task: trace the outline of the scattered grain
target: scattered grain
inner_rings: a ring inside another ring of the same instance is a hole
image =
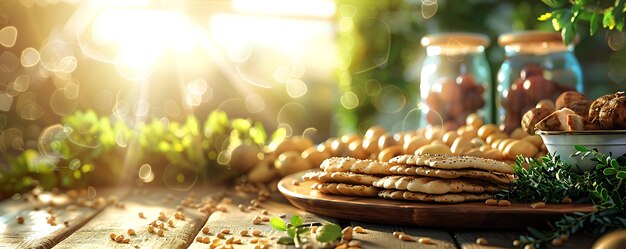
[[[123,241],[124,237],[123,235],[118,235],[117,237],[116,235],[115,241],[119,243]]]
[[[287,214],[283,213],[279,215],[279,218],[284,218],[287,216],[285,215]]]
[[[129,238],[125,238],[122,242],[126,244],[127,244],[131,241],[130,240]]]
[[[553,246],[558,247],[562,246],[563,245],[563,241],[559,238],[556,238],[552,240],[551,243]]]
[[[202,239],[202,243],[208,244],[210,241],[210,237],[208,236],[204,236]]]
[[[132,229],[128,229],[127,233],[130,235],[135,235],[136,234],[135,230],[131,228]]]
[[[495,199],[487,199],[485,202],[486,205],[491,206],[496,206],[498,205],[498,201]]]
[[[511,202],[507,200],[499,200],[497,204],[499,205],[497,206],[510,206],[511,204]]]
[[[17,216],[16,219],[18,224],[23,224],[25,220],[24,217],[20,216]]]
[[[113,240],[115,240],[117,236],[116,235],[115,233],[111,233],[109,237]]]
[[[532,244],[528,244],[524,246],[524,249],[535,249],[535,248]]]
[[[197,236],[195,240],[198,242],[202,242],[202,238],[203,240],[202,236]]]
[[[248,234],[248,230],[243,230],[241,231],[240,232],[241,237],[242,236],[246,236]]]
[[[418,242],[422,244],[432,244],[432,239],[428,237],[422,237],[418,239]]]
[[[485,238],[481,237],[480,237],[478,238],[477,238],[475,242],[476,244],[484,246],[488,244],[488,242]]]
[[[159,229],[157,233],[158,236],[163,237],[164,235],[164,230],[163,229]]]
[[[545,202],[534,202],[536,203],[532,203],[529,205],[533,208],[544,208],[546,206]]]
[[[365,229],[360,226],[356,226],[355,228],[354,226],[354,231],[358,233],[365,233]]]
[[[402,232],[395,231],[397,232],[393,232],[392,234],[395,238],[399,238],[400,235],[405,234]]]
[[[263,217],[261,220],[264,222],[269,222],[270,220],[270,218],[268,217]]]
[[[299,184],[299,181],[295,180],[293,180],[292,179],[291,184],[295,186],[299,186],[300,182]]]
[[[257,230],[253,230],[252,235],[256,236],[258,236],[256,237],[261,236],[262,232],[261,234],[261,231]]]
[[[406,241],[415,241],[415,240],[412,236],[405,234],[400,234],[398,238],[401,240]]]
[[[221,239],[224,239],[225,237],[225,235],[224,234],[220,232],[221,233],[217,233],[216,236]]]
[[[267,215],[270,213],[268,211],[264,209],[263,211],[262,209],[262,213],[263,215]]]
[[[224,234],[230,234],[230,229],[222,229],[220,232]]]
[[[202,228],[202,231],[204,234],[208,234],[209,232],[209,227],[206,226]]]

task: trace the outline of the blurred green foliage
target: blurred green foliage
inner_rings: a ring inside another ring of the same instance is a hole
[[[46,189],[55,188],[83,187],[90,185],[103,185],[136,180],[138,166],[147,162],[155,173],[155,183],[159,184],[166,168],[172,166],[177,169],[195,172],[206,180],[227,179],[233,175],[227,169],[230,147],[242,143],[254,144],[260,148],[269,143],[265,129],[260,122],[254,122],[248,119],[237,118],[231,119],[225,112],[218,110],[211,112],[203,123],[195,115],[189,115],[182,123],[162,119],[156,119],[138,124],[136,129],[131,129],[123,122],[112,117],[98,117],[93,110],[81,111],[64,118],[62,124],[54,125],[42,133],[38,146],[32,146],[19,153],[6,153],[0,161],[0,198],[40,185]],[[284,140],[286,132],[282,129],[278,129],[271,135],[271,141]]]

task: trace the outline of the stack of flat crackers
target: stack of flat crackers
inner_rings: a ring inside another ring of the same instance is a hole
[[[433,155],[403,155],[392,158],[387,162],[363,160],[346,157],[336,157],[325,160],[320,166],[322,171],[306,173],[302,178],[307,181],[314,181],[312,188],[326,194],[371,197],[379,197],[388,199],[445,203],[454,203],[483,200],[491,198],[493,194],[508,187],[506,186],[514,180],[514,172],[512,166],[496,160],[465,156]]]

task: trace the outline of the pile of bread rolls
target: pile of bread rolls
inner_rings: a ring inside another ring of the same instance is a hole
[[[536,135],[529,135],[520,128],[514,130],[510,133],[506,133],[499,129],[497,125],[487,124],[477,114],[471,114],[466,119],[465,125],[455,130],[446,130],[441,126],[431,126],[412,131],[390,133],[380,126],[374,126],[369,128],[364,135],[354,134],[330,138],[316,146],[308,137],[289,137],[281,142],[272,144],[262,151],[258,149],[251,149],[249,145],[242,149],[237,148],[231,152],[231,168],[247,176],[248,181],[260,183],[268,182],[283,176],[307,169],[318,168],[323,160],[332,157],[352,157],[358,159],[365,159],[383,161],[387,161],[395,156],[407,154],[428,154],[461,155],[472,156],[493,159],[511,163],[520,155],[527,157],[539,157],[545,155],[547,151],[540,136]]]

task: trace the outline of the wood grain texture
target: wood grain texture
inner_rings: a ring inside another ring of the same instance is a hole
[[[484,231],[457,231],[453,232],[453,236],[458,243],[461,249],[492,249],[511,248],[515,248],[512,243],[516,239],[524,232],[520,231],[499,231],[488,230]],[[583,233],[578,233],[561,246],[555,248],[570,249],[582,249],[591,248],[595,238],[592,237]],[[476,244],[476,240],[480,237],[485,238],[489,244],[486,245],[480,245]]]
[[[94,192],[87,197],[87,194],[74,197],[69,197],[65,194],[61,194],[43,193],[35,195],[29,194],[25,195],[19,200],[6,200],[0,203],[0,248],[50,248],[71,234],[91,219],[105,208],[109,204],[98,197],[108,197],[112,193],[123,193],[123,191],[111,189],[107,189],[102,191]],[[56,225],[52,225],[47,222],[47,217],[54,216]],[[16,218],[18,216],[24,217],[24,224],[18,224]],[[102,203],[96,206],[86,207],[95,202]]]
[[[302,172],[283,178],[278,185],[279,189],[289,200],[295,206],[311,213],[343,219],[359,221],[375,222],[398,225],[415,225],[440,228],[495,228],[522,229],[528,226],[543,226],[546,221],[559,219],[564,214],[576,212],[590,212],[594,210],[591,204],[549,204],[545,208],[535,209],[531,208],[529,204],[517,203],[505,207],[497,206],[488,206],[481,202],[472,202],[453,204],[444,204],[388,200],[379,198],[368,198],[347,196],[329,195],[322,194],[315,190],[310,189],[312,182],[302,182],[296,186],[290,183],[295,180],[301,181]]]
[[[385,225],[357,222],[351,222],[352,227],[360,226],[365,229],[365,233],[359,233],[353,232],[353,240],[357,240],[360,241],[364,249],[371,248],[395,248],[404,249],[408,248],[431,249],[447,249],[456,248],[455,242],[448,232],[444,230],[431,229],[397,226]],[[404,241],[393,236],[393,232],[397,232],[403,232],[416,238],[427,237],[431,239],[432,243],[430,244],[423,244],[418,242]]]
[[[316,215],[305,212],[285,203],[284,197],[275,195],[269,200],[260,203],[260,206],[251,211],[246,208],[250,205],[250,201],[256,198],[256,195],[243,193],[230,192],[226,195],[231,199],[231,203],[222,203],[226,208],[226,212],[218,211],[212,213],[204,226],[209,227],[209,234],[205,234],[199,231],[196,236],[209,236],[211,240],[215,239],[217,234],[223,229],[230,229],[230,234],[226,235],[226,239],[233,237],[241,240],[242,244],[235,244],[233,248],[252,248],[250,241],[254,239],[262,241],[267,241],[268,244],[275,246],[277,239],[285,235],[285,232],[277,231],[272,228],[267,221],[257,225],[253,224],[253,220],[256,216],[269,218],[273,217],[277,217],[284,213],[287,216],[283,219],[287,222],[292,215],[296,214],[302,217],[305,223],[312,222],[337,222],[333,219],[320,217]],[[207,248],[209,245],[195,241],[188,247],[192,249]],[[255,229],[261,232],[261,236],[253,236],[252,233]],[[239,233],[243,230],[248,230],[248,235],[242,237]],[[240,204],[244,206],[243,211],[238,208]],[[267,215],[263,214],[263,210],[267,210]],[[226,240],[220,240],[221,245]]]
[[[128,197],[121,200],[125,207],[111,206],[56,246],[55,248],[170,248],[185,248],[190,244],[200,227],[207,219],[208,215],[187,207],[182,210],[185,216],[185,220],[179,220],[172,217],[176,207],[187,193],[178,192],[165,189],[145,189],[133,191]],[[167,218],[173,220],[175,228],[168,227],[166,223],[164,237],[159,237],[156,233],[152,234],[147,231],[148,224],[157,219],[160,212],[164,212]],[[121,234],[126,238],[130,238],[130,244],[117,243],[109,238],[110,233]],[[135,229],[136,235],[127,234],[129,228]],[[143,212],[146,218],[139,218],[139,212]]]

